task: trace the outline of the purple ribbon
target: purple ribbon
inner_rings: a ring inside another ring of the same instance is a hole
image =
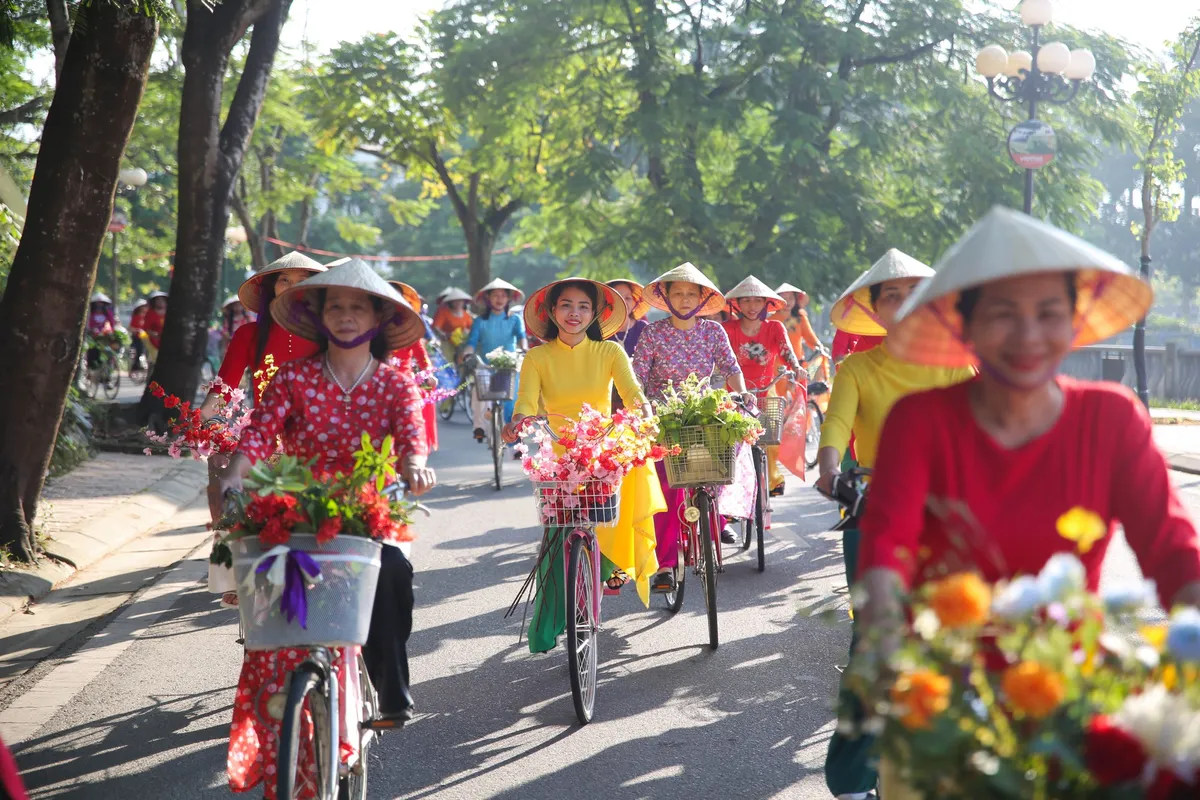
[[[307,552],[291,549],[286,556],[284,591],[280,599],[280,609],[289,623],[298,618],[301,628],[307,629],[308,606],[306,593],[308,582],[321,576],[320,567]],[[278,556],[271,556],[258,565],[255,573],[262,574],[269,570]]]
[[[336,335],[325,326],[323,322],[312,310],[306,302],[292,304],[292,315],[293,321],[298,322],[304,317],[316,328],[318,332],[332,344],[342,349],[351,349],[373,340],[383,326],[374,328],[349,341],[339,339]],[[394,315],[386,324],[396,324],[398,315]],[[299,309],[299,316],[296,315]]]
[[[655,292],[659,298],[663,300],[671,314],[680,319],[686,321],[697,315],[717,293],[715,290],[708,290],[708,295],[704,297],[698,306],[690,312],[683,314],[676,309],[663,291],[661,284],[657,283],[653,285]]]

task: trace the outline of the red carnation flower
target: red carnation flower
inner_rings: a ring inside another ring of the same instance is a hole
[[[167,397],[163,400],[163,404],[165,408],[173,408],[179,405],[180,402],[178,397],[172,395]]]
[[[285,526],[282,520],[276,516],[267,521],[265,525],[258,535],[261,545],[265,547],[272,547],[278,545],[285,544],[289,541],[291,533]]]
[[[1143,774],[1148,756],[1138,739],[1128,732],[1116,725],[1107,716],[1096,716],[1089,723],[1085,738],[1085,758],[1088,769],[1094,774],[1101,785],[1108,786],[1135,780]]]
[[[316,534],[316,538],[319,545],[323,545],[333,540],[340,533],[342,525],[342,519],[339,517],[331,517],[320,524]]]

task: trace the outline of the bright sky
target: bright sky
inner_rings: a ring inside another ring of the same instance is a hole
[[[404,34],[411,32],[420,16],[438,7],[441,0],[294,0],[285,35],[286,42],[297,47],[305,38],[320,50],[325,50],[341,41],[357,39],[368,33],[394,31]],[[1200,15],[1200,3],[1195,0],[1058,0],[1056,18],[1075,27],[1098,29],[1114,33],[1148,48],[1158,49],[1165,40],[1174,38],[1184,27],[1191,16]],[[1018,5],[1017,0],[998,0],[994,5],[1011,10]]]

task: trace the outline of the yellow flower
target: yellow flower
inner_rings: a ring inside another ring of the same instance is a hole
[[[1165,646],[1167,635],[1167,624],[1159,624],[1157,625],[1148,625],[1139,627],[1139,632],[1146,643],[1161,653]]]
[[[901,713],[899,720],[901,724],[910,729],[929,728],[933,717],[945,711],[949,706],[950,679],[937,673],[927,670],[919,670],[900,675],[890,691],[891,700]]]
[[[981,624],[987,619],[991,603],[991,589],[983,580],[973,573],[959,573],[950,576],[934,584],[931,591],[929,604],[943,626],[950,628],[963,627]]]
[[[1065,697],[1065,686],[1063,678],[1059,673],[1037,662],[1025,661],[1007,668],[1002,677],[1002,686],[1011,706],[1015,709],[1034,719],[1041,719],[1051,714],[1062,702]]]
[[[1100,516],[1094,512],[1081,507],[1075,507],[1062,514],[1058,519],[1056,525],[1059,535],[1077,544],[1078,552],[1086,554],[1094,545],[1108,534],[1108,526]]]

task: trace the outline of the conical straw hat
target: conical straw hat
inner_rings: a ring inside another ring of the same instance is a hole
[[[807,292],[789,283],[785,282],[775,289],[775,293],[781,296],[787,293],[796,293],[807,299],[808,295]]]
[[[933,275],[933,269],[900,251],[892,248],[869,269],[864,273],[840,296],[831,309],[831,321],[837,329],[855,335],[886,336],[888,331],[877,321],[870,302],[870,287],[892,280],[911,278],[924,278]]]
[[[152,301],[159,298],[169,298],[169,294],[160,290],[153,292],[149,295],[149,300]]]
[[[403,297],[369,266],[359,259],[351,258],[337,261],[325,271],[289,288],[271,303],[270,310],[275,321],[293,334],[312,341],[320,341],[321,335],[318,330],[319,312],[316,294],[318,290],[338,287],[361,290],[385,301],[381,324],[387,338],[388,351],[397,350],[412,344],[424,335],[424,325],[418,313],[407,304]]]
[[[607,285],[614,288],[621,284],[626,285],[630,287],[633,301],[633,308],[631,313],[635,320],[644,318],[652,306],[646,298],[645,287],[639,283],[631,279],[615,279],[607,282]]]
[[[526,329],[539,339],[545,340],[549,339],[549,326],[552,319],[552,310],[546,306],[550,291],[559,284],[573,282],[591,284],[597,291],[597,300],[596,318],[599,322],[601,334],[604,339],[612,337],[622,329],[627,315],[625,303],[622,297],[611,287],[599,282],[583,278],[573,277],[551,283],[533,293],[524,308],[523,315]]]
[[[435,301],[439,304],[461,301],[471,302],[473,298],[465,292],[456,288],[447,288]]]
[[[90,297],[89,303],[95,303],[100,302],[112,304],[111,300],[107,295],[102,292],[96,292]]]
[[[1102,341],[1129,327],[1148,312],[1153,300],[1152,289],[1122,260],[1060,229],[1009,208],[996,205],[941,257],[937,264],[935,276],[918,287],[901,308],[889,334],[888,348],[901,359],[923,364],[956,367],[979,363],[963,339],[962,320],[955,306],[962,290],[1018,276],[1075,271],[1077,292],[1074,348]]]
[[[325,271],[326,267],[300,252],[294,251],[285,255],[281,258],[263,267],[247,280],[243,282],[238,291],[238,296],[245,308],[258,313],[263,312],[259,307],[261,299],[262,285],[267,276],[292,269],[303,270],[313,275]]]
[[[768,313],[773,313],[786,307],[786,302],[779,294],[772,290],[765,284],[754,276],[748,276],[725,295],[727,303],[737,311],[737,300],[744,298],[762,298],[766,300],[766,309]]]
[[[401,281],[389,281],[388,283],[399,292],[409,306],[414,310],[419,312],[424,303],[423,299],[414,287]]]
[[[227,308],[235,303],[240,302],[239,296],[235,295],[229,297],[222,305],[223,309]]]
[[[661,275],[645,287],[644,298],[655,308],[672,313],[666,301],[667,292],[664,284],[679,282],[693,283],[701,287],[703,299],[705,289],[709,294],[696,316],[712,316],[728,309],[724,297],[714,283],[690,262],[686,262]]]
[[[483,306],[486,303],[485,298],[486,294],[492,290],[501,289],[509,291],[512,303],[520,303],[524,298],[524,293],[512,284],[499,278],[495,278],[477,292],[475,296],[476,302]]]

